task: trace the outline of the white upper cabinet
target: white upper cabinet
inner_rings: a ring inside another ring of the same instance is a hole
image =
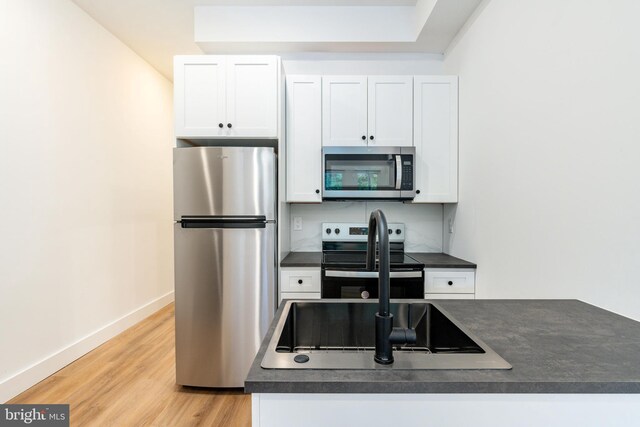
[[[368,76],[368,141],[370,146],[413,146],[413,76]]]
[[[322,78],[323,92],[323,146],[413,146],[412,108],[413,77],[409,76],[331,76]]]
[[[226,94],[225,88],[226,72],[224,56],[177,56],[174,60],[174,98],[175,130],[176,136],[225,136],[225,128],[221,128],[220,124],[226,123]]]
[[[322,144],[328,146],[367,146],[367,76],[331,76],[322,78]]]
[[[415,76],[414,81],[414,144],[416,148],[416,196],[413,203],[453,203],[458,201],[458,81],[456,76]]]
[[[322,185],[321,167],[322,131],[321,108],[322,82],[320,76],[286,76],[286,114],[287,162],[287,202],[311,202],[320,203],[322,199],[321,189]]]
[[[239,137],[277,137],[278,91],[278,62],[275,56],[230,56],[227,60],[227,125],[231,123],[230,136]]]
[[[196,56],[175,56],[174,61],[174,91],[175,133],[177,137],[223,138],[278,138],[278,89],[279,59],[274,56],[228,56],[198,55]]]

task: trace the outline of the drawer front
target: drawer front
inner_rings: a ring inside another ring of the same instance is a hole
[[[288,292],[320,292],[320,277],[321,273],[319,268],[310,268],[306,269],[281,269],[281,293]]]
[[[318,292],[286,292],[281,294],[279,303],[287,299],[297,299],[306,300],[321,299],[321,294]]]
[[[475,270],[449,270],[425,269],[425,294],[473,294],[475,291]]]

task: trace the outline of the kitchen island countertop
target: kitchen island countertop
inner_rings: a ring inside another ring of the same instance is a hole
[[[252,393],[589,393],[640,393],[640,323],[577,300],[440,300],[433,303],[442,307],[513,366],[513,370],[397,370],[389,369],[367,370],[281,370],[261,368],[260,363],[275,328],[274,320],[253,363],[245,383],[245,392]],[[282,311],[282,304],[276,315],[277,321]]]

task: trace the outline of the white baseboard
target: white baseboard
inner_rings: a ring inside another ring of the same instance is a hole
[[[138,308],[95,331],[53,354],[19,372],[0,383],[0,402],[5,402],[21,393],[102,344],[170,303],[174,300],[174,292],[172,291]],[[46,402],[31,402],[35,403],[48,403]]]

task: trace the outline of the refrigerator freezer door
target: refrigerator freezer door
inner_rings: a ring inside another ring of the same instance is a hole
[[[260,228],[182,228],[180,224],[174,224],[175,250],[175,306],[176,328],[176,381],[182,385],[212,387],[243,387],[246,375],[273,318],[275,307],[275,223],[266,223]]]
[[[191,147],[187,148],[174,148],[173,154],[174,174],[174,220],[179,221],[182,216],[265,216],[267,220],[275,220],[276,198],[276,160],[273,148],[263,147]]]

